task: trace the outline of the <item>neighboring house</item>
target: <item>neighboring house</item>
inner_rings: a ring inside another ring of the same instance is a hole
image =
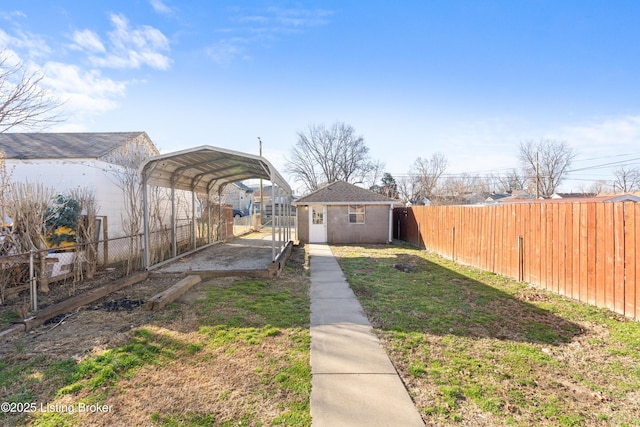
[[[392,239],[392,211],[394,204],[400,204],[400,202],[358,186],[341,181],[334,181],[298,199],[292,203],[297,207],[298,239],[303,242],[319,243],[324,242],[341,244],[354,243],[389,243]]]
[[[492,193],[490,193],[483,202],[489,204],[494,203],[502,199],[506,198],[510,196],[510,194]]]
[[[254,199],[253,195],[254,191],[250,188],[241,182],[234,182],[225,186],[222,193],[222,202],[226,204],[232,205],[234,210],[238,210],[246,214],[251,213],[250,209],[253,205]]]
[[[131,178],[137,181],[137,167],[142,160],[150,156],[157,155],[159,151],[145,132],[110,132],[108,133],[0,133],[0,149],[5,154],[7,170],[10,174],[11,182],[21,182],[38,183],[51,188],[58,193],[67,195],[70,189],[86,189],[95,195],[99,218],[102,222],[99,239],[106,237],[102,232],[108,223],[108,237],[112,238],[126,235],[122,220],[127,217],[127,207],[124,197],[122,180]]]
[[[263,185],[261,192],[260,186],[253,186],[252,189],[254,191],[253,200],[257,212],[261,211],[260,202],[264,203],[265,206],[264,211],[264,216],[271,218],[273,206],[272,200],[273,186],[269,185]],[[284,205],[288,202],[292,202],[295,196],[289,197],[283,193],[275,197],[276,213],[280,209],[284,209]],[[250,210],[253,214],[253,205]],[[294,210],[291,214],[295,214],[295,209],[293,205]]]
[[[432,203],[430,199],[426,197],[422,197],[422,198],[415,200],[410,200],[405,203],[405,206],[428,206],[432,205]]]
[[[535,200],[535,195],[530,195],[527,191],[523,190],[514,190],[510,196],[497,199],[496,201],[499,203],[506,203],[526,201]]]

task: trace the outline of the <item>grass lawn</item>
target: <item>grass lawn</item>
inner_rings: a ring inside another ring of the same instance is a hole
[[[228,278],[210,280],[197,286],[190,301],[170,304],[142,325],[127,332],[124,344],[64,358],[48,357],[33,350],[29,341],[16,340],[0,361],[0,402],[9,402],[17,412],[0,411],[0,425],[7,426],[213,426],[310,425],[309,306],[309,282],[304,250],[295,250],[283,274],[275,280]]]
[[[430,253],[405,246],[332,246],[334,254],[413,398],[427,425],[602,426],[625,426],[640,425],[640,323],[628,321],[610,312],[587,306],[493,274],[461,266]]]
[[[434,255],[406,246],[332,246],[334,253],[422,415],[427,425],[604,426],[640,426],[640,323],[627,321],[608,311],[597,309],[488,273],[458,265]],[[36,412],[0,412],[1,426],[102,426],[125,425],[164,426],[270,426],[275,425],[310,426],[309,305],[309,279],[303,249],[295,249],[283,275],[274,280],[238,279],[214,279],[193,287],[189,300],[173,303],[123,332],[118,345],[91,343],[91,351],[81,352],[53,335],[67,326],[49,327],[0,347],[0,402],[37,405]],[[79,331],[89,326],[78,319],[75,324]],[[95,329],[85,339],[92,340],[101,332]],[[94,412],[77,412],[82,407]],[[103,311],[93,316],[108,316]]]

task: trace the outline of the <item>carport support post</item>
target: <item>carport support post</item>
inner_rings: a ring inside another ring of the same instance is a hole
[[[285,230],[286,231],[286,235],[285,240],[287,243],[291,240],[290,231],[291,226],[290,221],[291,217],[290,212],[290,204],[289,195],[287,195],[286,212],[286,216],[287,226]]]
[[[207,243],[210,244],[211,242],[211,237],[212,233],[211,228],[211,196],[210,191],[207,191],[206,199],[207,219]]]
[[[272,191],[272,226],[272,261],[275,261],[276,257],[275,240],[275,191],[276,185],[275,185],[273,173],[271,173]]]
[[[281,200],[279,205],[278,212],[278,250],[280,250],[282,246],[282,205]],[[277,190],[278,198],[282,197],[281,196],[281,190],[279,186]]]
[[[143,266],[145,269],[149,268],[150,263],[149,244],[149,234],[148,215],[149,217],[148,208],[148,189],[146,175],[143,178],[142,187],[143,209],[143,238],[144,242],[143,249]]]
[[[172,183],[171,192],[171,237],[172,253],[172,257],[177,257],[177,243],[176,232],[175,199],[175,189]]]
[[[192,196],[192,249],[196,250],[196,245],[197,241],[196,236],[196,220],[195,189],[192,188],[191,194]]]

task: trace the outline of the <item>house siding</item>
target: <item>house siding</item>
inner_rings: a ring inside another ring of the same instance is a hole
[[[70,190],[85,188],[95,195],[98,216],[107,216],[111,239],[125,235],[121,219],[125,216],[125,207],[123,203],[123,191],[115,184],[116,178],[107,171],[117,167],[98,160],[88,159],[82,159],[64,160],[60,159],[32,160],[18,160],[8,159],[6,163],[13,182],[25,182],[42,185],[51,188],[58,193],[68,195]]]
[[[389,240],[389,221],[390,209],[389,205],[366,205],[365,210],[365,224],[353,224],[349,223],[348,205],[327,205],[327,242],[337,244],[368,243],[387,243]],[[299,206],[297,215],[298,223],[298,240],[302,242],[309,242],[309,208],[306,206]]]
[[[297,209],[297,237],[299,241],[304,242],[309,242],[309,206],[299,206]]]
[[[353,224],[349,223],[348,205],[329,205],[327,211],[328,220],[327,237],[328,243],[344,244],[349,243],[386,243],[389,239],[389,220],[390,210],[389,205],[366,205],[365,210],[365,224]]]
[[[237,209],[245,212],[249,210],[253,203],[253,194],[233,184],[229,184],[224,188],[222,196],[222,202],[228,204],[232,205],[234,209]]]
[[[109,238],[115,238],[129,235],[123,224],[123,218],[126,218],[129,207],[125,205],[123,191],[118,184],[118,180],[113,171],[120,170],[119,166],[92,159],[66,159],[22,160],[6,159],[6,165],[11,174],[11,182],[26,182],[52,188],[56,193],[68,195],[71,189],[86,189],[94,194],[97,207],[97,216],[106,217],[109,231]],[[178,224],[183,224],[183,220],[191,215],[191,198],[187,193],[178,191],[176,196],[178,205],[176,212]],[[163,192],[159,195],[165,198],[160,202],[160,210],[164,215],[165,224],[170,222],[171,205],[168,192]]]

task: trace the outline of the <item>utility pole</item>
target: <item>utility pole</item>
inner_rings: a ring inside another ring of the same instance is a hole
[[[266,211],[264,206],[263,199],[263,180],[264,179],[260,178],[260,213],[261,221],[264,216]],[[261,158],[262,156],[262,142],[260,137],[257,137],[257,138],[259,142],[259,154]]]

